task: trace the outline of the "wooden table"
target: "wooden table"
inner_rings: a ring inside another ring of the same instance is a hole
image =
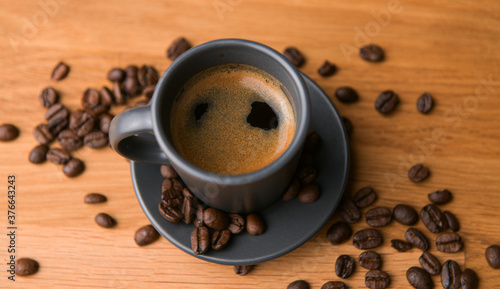
[[[194,45],[221,38],[236,37],[262,42],[280,51],[291,45],[298,47],[308,59],[301,70],[315,80],[328,94],[340,113],[352,121],[354,130],[351,140],[351,176],[347,195],[370,185],[380,194],[376,206],[394,207],[397,203],[406,203],[419,209],[428,203],[427,193],[446,188],[453,192],[453,201],[441,208],[455,212],[461,223],[460,234],[465,242],[464,250],[455,254],[438,253],[433,244],[431,250],[442,262],[453,258],[464,268],[474,268],[481,280],[481,288],[500,288],[500,271],[489,268],[483,255],[487,246],[500,243],[500,46],[500,2],[491,0],[473,1],[383,0],[331,1],[239,0],[183,1],[89,1],[83,2],[55,0],[35,1],[2,1],[0,12],[0,87],[0,123],[15,123],[22,132],[16,141],[0,144],[0,175],[2,195],[0,288],[284,288],[294,280],[305,279],[316,289],[328,280],[339,280],[334,271],[335,260],[341,253],[356,257],[362,252],[348,243],[334,247],[326,241],[326,230],[340,218],[336,215],[310,241],[291,253],[259,265],[245,278],[234,274],[232,267],[209,263],[187,255],[163,238],[148,247],[138,247],[133,240],[135,229],[149,223],[135,197],[130,177],[129,164],[109,148],[94,150],[85,147],[73,154],[85,161],[87,169],[81,176],[71,179],[64,176],[60,167],[50,163],[35,165],[28,162],[28,153],[37,144],[31,130],[43,120],[45,109],[39,104],[38,96],[43,87],[52,86],[61,92],[61,102],[72,110],[79,108],[82,93],[86,88],[107,85],[106,74],[111,67],[150,64],[162,72],[172,63],[165,56],[166,49],[175,38],[183,35]],[[16,176],[16,258],[31,257],[39,261],[41,268],[36,275],[8,281],[8,268],[7,177],[12,174]],[[400,254],[391,248],[389,240],[404,237],[405,226],[394,222],[381,230],[386,240],[378,250],[384,261],[383,269],[391,275],[391,288],[409,288],[404,274],[409,267],[418,265],[419,249]],[[380,91],[391,89],[399,94],[401,102],[394,113],[385,117],[374,110],[374,102]],[[357,47],[368,42],[380,44],[386,52],[386,61],[377,64],[369,63],[357,57]],[[431,176],[421,184],[411,183],[406,176],[409,166],[421,161],[431,169]],[[354,104],[341,104],[333,95],[337,86],[354,86],[361,98]],[[427,116],[416,111],[416,100],[425,90],[434,95],[436,106]],[[61,60],[72,66],[68,78],[60,82],[50,81],[51,70]],[[118,219],[118,227],[111,229],[98,228],[93,219],[98,212],[106,212]],[[326,58],[337,65],[339,73],[329,78],[320,77],[316,71]],[[346,282],[351,288],[364,288],[365,269],[359,267]],[[96,205],[84,204],[82,198],[89,192],[100,192],[108,196],[108,202]],[[433,240],[435,236],[426,230],[421,221],[416,225]],[[367,227],[364,220],[352,226],[355,231]]]

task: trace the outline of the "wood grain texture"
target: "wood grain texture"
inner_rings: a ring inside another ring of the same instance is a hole
[[[316,289],[329,280],[336,280],[333,263],[341,253],[356,257],[362,252],[348,243],[333,247],[326,240],[326,230],[340,218],[336,215],[307,243],[287,255],[259,265],[245,278],[234,274],[232,267],[208,263],[187,255],[163,238],[148,247],[137,247],[133,240],[134,231],[148,222],[135,197],[131,182],[128,163],[108,148],[97,150],[84,148],[73,154],[85,161],[87,168],[84,174],[74,179],[65,178],[60,167],[49,163],[34,165],[27,162],[28,153],[36,144],[31,130],[43,120],[45,109],[40,106],[37,96],[44,87],[51,85],[61,92],[63,104],[73,110],[79,107],[82,93],[86,88],[107,85],[106,75],[109,68],[147,63],[163,72],[171,63],[165,56],[166,47],[178,36],[185,36],[194,46],[215,39],[233,37],[255,40],[281,51],[289,45],[297,46],[308,59],[301,70],[315,80],[331,98],[341,115],[349,117],[355,127],[351,140],[351,173],[347,195],[369,184],[380,194],[376,206],[394,207],[397,203],[406,203],[419,209],[428,203],[427,193],[446,188],[454,193],[454,200],[441,208],[454,212],[462,223],[460,233],[465,241],[464,250],[455,254],[436,253],[441,262],[454,258],[464,268],[473,268],[480,278],[481,288],[500,288],[500,271],[489,268],[484,257],[486,246],[500,243],[500,39],[500,2],[492,0],[470,1],[435,1],[425,0],[287,1],[283,0],[137,1],[12,1],[0,0],[0,87],[0,123],[15,123],[22,131],[15,142],[0,143],[0,189],[6,191],[8,175],[15,174],[17,179],[17,257],[32,257],[40,262],[40,271],[34,276],[7,281],[7,194],[3,193],[0,243],[1,261],[0,288],[285,288],[292,280],[305,279]],[[419,250],[398,253],[389,245],[392,238],[404,238],[405,226],[393,222],[382,230],[385,240],[381,249],[383,268],[391,275],[391,288],[409,288],[404,274],[407,268],[418,264]],[[364,62],[351,49],[367,41],[381,45],[386,51],[386,61],[376,64]],[[374,108],[375,97],[388,88],[400,94],[401,102],[395,112],[387,116],[380,115]],[[410,165],[423,161],[431,170],[430,179],[414,185],[405,176]],[[360,102],[342,105],[333,96],[336,87],[353,86],[360,94]],[[426,90],[435,96],[436,106],[427,116],[416,111],[416,100]],[[61,59],[72,67],[68,78],[60,82],[50,81],[51,70]],[[92,219],[98,212],[106,212],[118,219],[118,226],[112,229],[99,228]],[[337,64],[339,71],[333,77],[321,78],[316,71],[325,59]],[[83,204],[83,196],[89,192],[100,192],[108,196],[108,203],[94,205]],[[352,288],[363,288],[365,270],[358,266],[356,272],[345,282]],[[368,227],[364,221],[352,226],[356,230]],[[433,238],[420,221],[416,226]],[[439,288],[439,277],[432,277]]]

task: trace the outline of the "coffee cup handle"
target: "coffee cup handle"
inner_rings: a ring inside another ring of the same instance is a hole
[[[151,106],[146,106],[128,109],[120,113],[113,118],[110,124],[109,133],[109,139],[111,147],[119,154],[131,160],[149,163],[162,164],[168,165],[170,163],[166,156],[159,146],[154,136],[153,126],[151,114]]]

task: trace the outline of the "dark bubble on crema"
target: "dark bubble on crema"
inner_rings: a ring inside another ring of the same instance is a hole
[[[247,118],[247,121],[251,126],[260,128],[266,130],[276,129],[279,125],[279,121],[278,116],[272,107],[271,107],[265,102],[256,101],[251,104],[251,111]]]

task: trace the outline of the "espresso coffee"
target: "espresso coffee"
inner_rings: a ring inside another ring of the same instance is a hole
[[[294,136],[296,123],[293,109],[284,87],[277,79],[265,72],[252,66],[241,64],[224,64],[207,69],[193,76],[183,87],[174,101],[171,112],[171,127],[173,142],[177,150],[186,160],[204,170],[221,174],[234,175],[252,172],[267,166],[280,156],[289,146]]]

